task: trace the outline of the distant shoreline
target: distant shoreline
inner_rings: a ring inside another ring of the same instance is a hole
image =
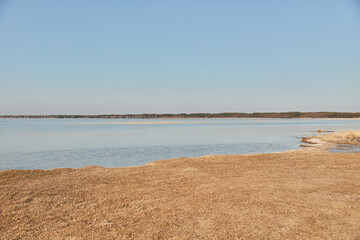
[[[73,119],[80,119],[89,120],[94,119],[115,120],[145,120],[143,119],[152,120],[198,120],[202,119],[213,120],[292,120],[296,119],[303,120],[360,120],[360,117],[348,118],[84,118],[65,118],[45,117],[34,118],[32,117],[1,117],[0,115],[0,119],[68,119],[66,120]]]
[[[227,113],[192,113],[160,114],[108,114],[86,115],[55,114],[49,115],[0,115],[0,119],[13,118],[40,119],[360,119],[360,112],[268,112],[260,113],[256,112],[252,113],[242,113],[231,112]]]

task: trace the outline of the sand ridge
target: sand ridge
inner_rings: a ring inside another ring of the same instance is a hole
[[[250,124],[248,123],[255,124],[262,124],[266,123],[270,124],[277,123],[281,123],[279,122],[266,122],[262,121],[250,122],[187,122],[181,121],[183,122],[176,121],[172,122],[87,122],[77,123],[80,124],[99,125],[135,125],[160,124],[158,125],[167,124]]]

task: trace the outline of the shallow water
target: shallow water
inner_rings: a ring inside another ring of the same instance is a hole
[[[338,146],[329,150],[332,152],[336,152],[351,153],[360,153],[360,146],[357,146],[349,144],[338,144]]]
[[[117,120],[99,119],[0,119],[0,170],[11,169],[47,169],[63,167],[81,167],[91,165],[98,165],[106,167],[139,166],[155,160],[216,154],[241,154],[278,152],[288,150],[299,149],[301,137],[315,135],[317,129],[328,130],[341,130],[360,129],[360,120],[275,119],[254,120],[244,119],[188,119],[184,120],[126,119]]]

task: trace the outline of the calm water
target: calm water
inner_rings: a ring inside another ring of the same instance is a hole
[[[133,119],[115,120],[99,119],[95,120],[45,119],[0,119],[0,170],[11,169],[47,169],[63,167],[79,167],[91,165],[98,165],[106,167],[139,166],[155,160],[184,157],[194,157],[213,154],[242,154],[272,152],[277,152],[287,150],[298,149],[302,136],[317,134],[312,131],[319,129],[327,130],[360,129],[360,120],[286,120],[282,119],[256,120],[211,119],[181,120],[137,120]],[[183,124],[126,124],[142,122],[154,123],[169,122],[180,122]]]

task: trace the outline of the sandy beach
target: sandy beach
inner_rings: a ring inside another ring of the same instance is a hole
[[[206,156],[197,158],[185,158],[152,162],[144,166],[123,168],[107,168],[92,166],[76,169],[32,170],[8,170],[0,172],[0,239],[356,239],[360,238],[360,153],[330,153],[323,147],[308,147],[300,150],[268,154]],[[323,146],[320,141],[336,142],[334,137],[323,137],[313,145]]]

